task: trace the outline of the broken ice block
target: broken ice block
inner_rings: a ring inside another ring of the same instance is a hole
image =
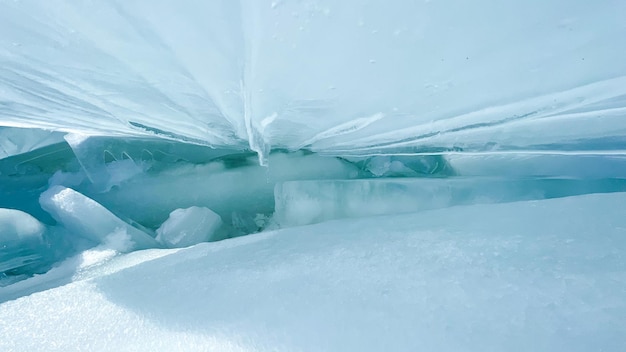
[[[201,206],[209,208],[218,214],[225,223],[233,223],[232,212],[244,209],[251,214],[271,214],[274,209],[273,189],[276,182],[303,179],[346,179],[359,177],[359,170],[354,164],[332,157],[322,157],[302,152],[292,153],[277,152],[269,155],[269,168],[259,166],[254,155],[233,156],[202,165],[194,165],[183,163],[157,173],[145,173],[125,182],[105,193],[92,192],[87,194],[101,204],[150,228],[156,228],[166,220],[170,212],[176,209],[194,206]],[[143,204],[139,208],[136,204]]]
[[[42,258],[42,254],[44,250],[44,243],[43,236],[46,230],[45,226],[32,216],[24,212],[13,209],[0,209],[0,273],[28,266],[36,265]]]
[[[156,240],[165,246],[171,248],[187,247],[202,242],[216,241],[222,239],[218,231],[222,224],[222,221],[220,216],[208,208],[194,206],[186,209],[177,209],[172,212],[169,217],[161,226],[157,231],[157,235]]]
[[[107,243],[114,246],[116,250],[124,252],[133,250],[159,247],[157,242],[146,233],[130,225],[119,218],[95,201],[71,189],[60,186],[54,186],[40,195],[40,204],[51,216],[71,233],[99,243]]]
[[[485,203],[500,203],[516,201],[553,198],[592,193],[626,191],[626,179],[596,179],[586,180],[566,178],[511,178],[478,177],[470,178],[458,177],[454,178],[431,178],[335,180],[293,181],[276,184],[275,190],[275,221],[281,226],[293,226],[311,224],[334,219],[363,217],[390,214],[415,212],[461,205]]]

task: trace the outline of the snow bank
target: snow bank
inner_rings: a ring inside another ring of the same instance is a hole
[[[626,278],[626,193],[614,193],[502,204],[464,206],[415,214],[336,221],[200,245],[139,263],[120,271],[99,270],[95,277],[0,304],[0,335],[8,337],[0,340],[1,350],[109,350],[323,351],[405,351],[426,350],[449,351],[616,351],[625,350]]]

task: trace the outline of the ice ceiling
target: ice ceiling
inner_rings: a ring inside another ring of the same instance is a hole
[[[626,46],[620,44],[626,36],[626,3],[618,0],[597,2],[523,1],[494,4],[489,1],[403,1],[395,5],[384,1],[117,1],[0,1],[0,126],[33,127],[83,134],[156,137],[207,145],[249,148],[259,153],[263,164],[271,148],[307,149],[337,155],[399,152],[484,151],[545,151],[603,149],[612,150],[621,145],[626,132]]]
[[[0,350],[71,350],[360,351],[375,350],[414,351],[418,347],[439,351],[626,350],[626,213],[626,1],[498,1],[164,0],[0,0],[0,337]]]

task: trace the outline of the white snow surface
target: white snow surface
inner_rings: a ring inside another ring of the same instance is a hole
[[[5,351],[153,351],[157,350],[222,351],[621,351],[626,350],[626,192],[513,203],[465,206],[410,214],[336,221],[269,232],[213,243],[203,243],[187,249],[138,251],[117,258],[135,258],[122,263],[114,258],[91,271],[66,279],[71,283],[10,301],[7,290],[16,290],[16,286],[0,289],[0,348]],[[23,286],[34,280],[44,281],[45,274],[17,284]]]
[[[0,9],[0,126],[32,127],[86,134],[150,136],[215,146],[247,147],[259,152],[263,163],[271,147],[302,148],[338,155],[385,152],[401,150],[446,150],[460,148],[471,151],[513,150],[556,151],[561,144],[574,143],[573,150],[584,151],[588,142],[626,135],[626,48],[625,1],[584,2],[531,0],[495,4],[491,1],[387,1],[191,0],[174,2],[167,0],[119,0],[88,2],[69,0],[1,0]],[[623,143],[603,148],[624,151]]]

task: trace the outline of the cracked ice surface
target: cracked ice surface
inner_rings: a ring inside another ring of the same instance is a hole
[[[463,150],[477,152],[510,151],[545,152],[596,150],[622,152],[626,130],[626,46],[619,44],[626,35],[626,3],[620,0],[595,3],[538,0],[500,4],[484,1],[408,1],[391,5],[386,1],[229,1],[126,1],[80,2],[65,0],[37,1],[0,1],[0,126],[33,127],[87,134],[156,137],[214,146],[246,147],[259,152],[263,163],[271,147],[304,148],[335,155]]]

